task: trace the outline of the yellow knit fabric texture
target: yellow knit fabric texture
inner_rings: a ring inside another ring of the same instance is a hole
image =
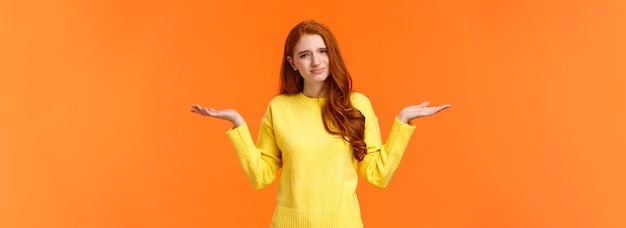
[[[351,97],[352,104],[365,116],[365,140],[368,152],[363,161],[359,163],[354,157],[350,144],[340,136],[329,134],[324,127],[321,112],[325,99],[307,97],[301,93],[289,95],[285,94],[277,96],[270,102],[262,120],[256,145],[252,140],[247,124],[231,129],[226,133],[234,147],[242,167],[249,181],[255,189],[264,189],[276,179],[278,169],[282,169],[278,184],[277,203],[271,227],[301,227],[305,228],[328,227],[340,227],[344,228],[363,227],[356,190],[358,180],[357,169],[369,183],[379,188],[385,188],[398,167],[407,145],[416,126],[405,124],[395,119],[386,143],[382,143],[378,120],[368,98],[360,93],[354,92]]]

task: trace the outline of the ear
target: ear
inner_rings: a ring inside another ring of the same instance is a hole
[[[294,60],[290,57],[292,56],[287,56],[287,59],[294,71],[297,71],[297,68],[293,61]]]

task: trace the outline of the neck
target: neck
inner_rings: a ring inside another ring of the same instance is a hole
[[[326,95],[323,90],[324,88],[324,83],[318,83],[313,85],[307,84],[304,85],[303,92],[302,92],[305,96],[313,98],[324,98]]]

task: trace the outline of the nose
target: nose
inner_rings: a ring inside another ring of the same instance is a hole
[[[320,57],[318,53],[313,53],[311,57],[312,58],[311,61],[311,65],[314,66],[319,66],[320,64]]]

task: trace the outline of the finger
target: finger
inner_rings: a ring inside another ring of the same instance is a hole
[[[191,111],[195,113],[201,114],[202,116],[202,111],[201,110],[197,108],[193,108]]]
[[[449,104],[445,104],[441,106],[440,105],[441,110],[446,109],[451,107],[451,105]]]
[[[426,101],[424,102],[419,105],[416,106],[419,107],[422,108],[420,107],[425,107],[429,105],[429,103],[430,102]]]
[[[201,112],[202,106],[195,104],[191,106],[193,107],[192,108],[197,111],[199,112],[200,110]]]
[[[201,110],[203,109],[195,109],[191,110],[191,112],[196,113],[200,115],[207,116],[207,115],[206,113]]]
[[[211,115],[211,113],[208,109],[203,107],[201,110],[204,116],[205,115]]]
[[[221,117],[223,116],[221,112],[216,110],[212,108],[205,108],[205,110],[207,114],[208,115],[214,117]]]
[[[437,107],[434,113],[437,113],[445,109],[451,107],[448,105],[443,105],[438,107]]]
[[[208,113],[217,113],[217,111],[215,109],[211,108],[204,108],[204,110]]]

